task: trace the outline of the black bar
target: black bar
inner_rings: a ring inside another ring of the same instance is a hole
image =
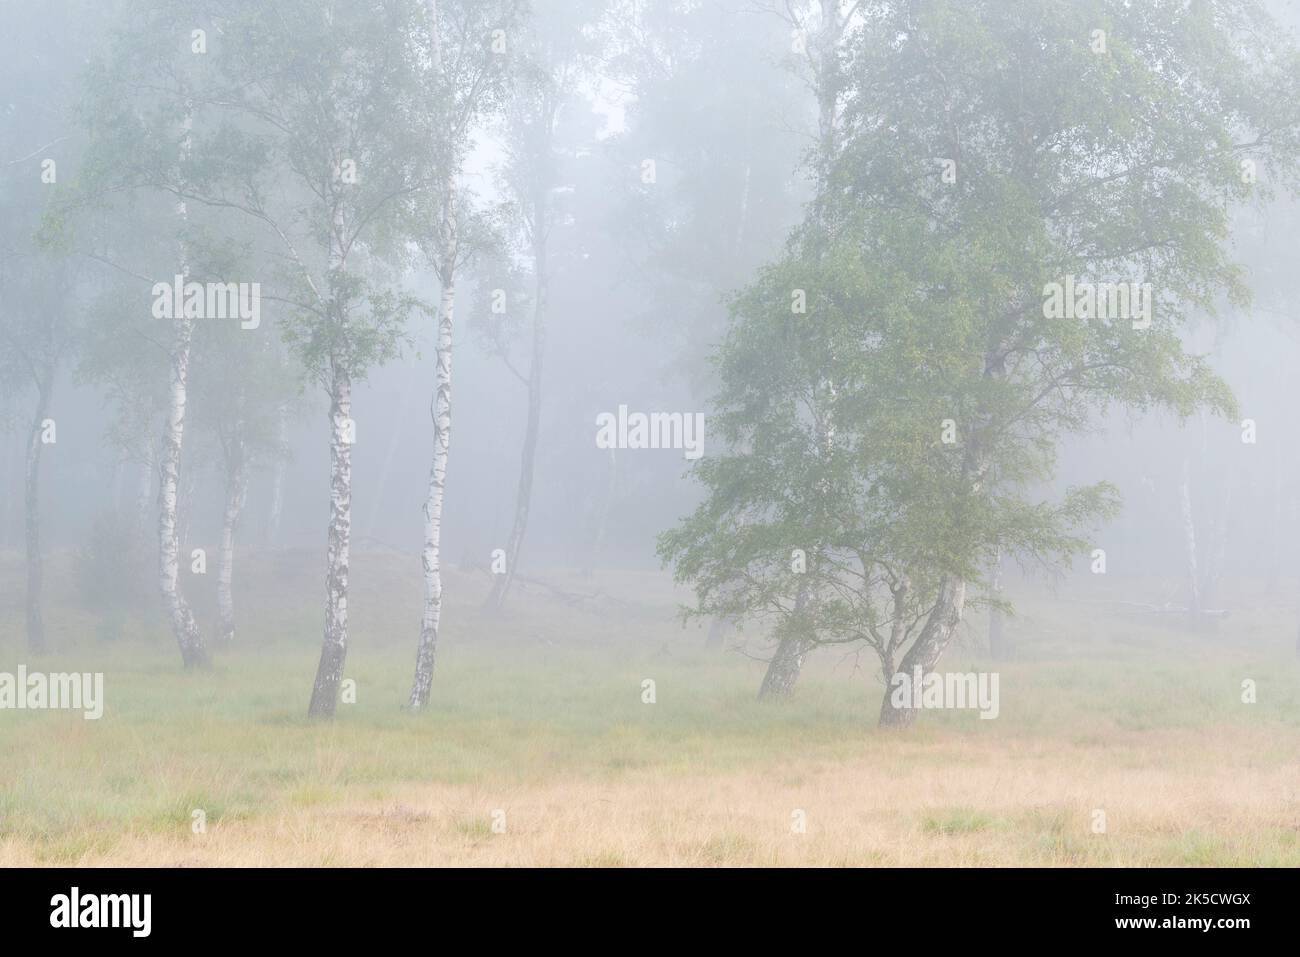
[[[847,934],[874,950],[883,933],[915,938],[914,949],[942,943],[982,947],[1028,935],[1045,943],[1115,942],[1231,945],[1296,939],[1296,871],[1247,869],[734,870],[224,869],[13,869],[0,872],[0,929],[8,945],[31,939],[53,944],[75,933],[81,943],[216,945],[270,941],[332,947],[354,944],[374,948],[412,937],[436,948],[495,945],[515,939],[534,947],[584,939],[621,949],[620,942],[657,939],[664,948],[704,939],[771,946]],[[86,919],[101,909],[100,895],[149,895],[148,936],[143,936],[143,896],[138,911],[117,898],[104,910],[120,912],[119,927],[53,927],[52,920],[70,922],[73,886]],[[1148,926],[1119,925],[1132,920],[1154,922]]]

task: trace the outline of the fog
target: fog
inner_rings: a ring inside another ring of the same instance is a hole
[[[316,0],[0,0],[0,665],[112,660],[105,687],[111,721],[116,667],[183,673],[265,660],[278,708],[328,719],[354,667],[385,675],[370,701],[388,712],[449,700],[460,673],[440,671],[443,650],[501,648],[563,611],[547,641],[601,646],[632,669],[651,646],[699,656],[753,696],[791,698],[805,661],[815,677],[803,700],[850,687],[866,727],[891,679],[962,662],[1071,662],[1137,648],[1144,662],[1177,665],[1192,647],[1234,697],[1249,661],[1293,661],[1300,648],[1300,139],[1297,2],[847,2],[843,0]],[[1050,314],[1052,285],[1103,284],[1090,314]],[[917,712],[885,694],[880,724],[908,726]],[[1122,286],[1124,309],[1103,316],[1107,283]]]

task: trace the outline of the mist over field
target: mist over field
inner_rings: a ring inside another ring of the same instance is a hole
[[[1300,3],[1275,0],[0,0],[0,865],[835,865],[1300,866]]]

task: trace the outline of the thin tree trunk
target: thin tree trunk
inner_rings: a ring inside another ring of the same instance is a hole
[[[422,567],[424,579],[424,600],[413,684],[408,703],[409,708],[417,710],[425,706],[429,698],[440,626],[442,593],[440,543],[443,506],[451,427],[451,381],[455,294],[453,251],[443,262],[452,264],[444,269],[439,309],[435,385],[431,406],[434,440],[433,454],[424,509],[424,543],[422,551]]]
[[[190,349],[194,320],[181,317],[175,320],[175,336],[170,372],[169,407],[160,456],[159,521],[160,561],[160,585],[185,668],[204,666],[208,663],[208,655],[192,611],[184,596],[179,580],[180,544],[178,533],[178,501],[179,473],[184,431]]]
[[[331,364],[331,446],[330,521],[327,536],[327,561],[325,623],[322,650],[309,707],[310,717],[332,717],[335,712],[346,657],[351,518],[351,383],[349,371],[335,359]]]
[[[529,518],[537,446],[539,437],[542,394],[543,363],[545,354],[547,302],[548,292],[546,243],[540,232],[533,246],[535,288],[531,363],[528,381],[528,404],[526,428],[521,457],[514,518],[506,549],[506,566],[504,574],[497,575],[486,605],[498,611],[503,607],[514,579]],[[545,195],[535,198],[535,223],[545,222]]]
[[[199,667],[208,665],[208,655],[192,611],[184,596],[179,580],[178,493],[187,401],[188,376],[194,320],[185,316],[181,307],[173,321],[174,336],[169,373],[169,406],[161,445],[159,501],[160,585],[185,668]],[[188,112],[183,121],[182,161],[187,157],[192,116]],[[182,200],[177,203],[178,216],[183,224],[187,219],[187,204]],[[182,243],[180,269],[183,275],[189,274],[187,256]]]
[[[219,640],[224,644],[232,643],[235,635],[235,620],[232,581],[233,575],[235,532],[246,500],[247,484],[243,444],[241,439],[237,436],[231,439],[226,480],[226,494],[221,533],[217,587],[217,599],[220,629]]]
[[[41,599],[43,576],[43,565],[40,538],[39,486],[43,424],[48,411],[53,374],[47,374],[42,382],[38,383],[37,403],[30,431],[26,458],[25,483],[25,528],[27,579],[26,604],[26,629],[28,650],[35,655],[46,651]]]
[[[424,707],[429,699],[440,627],[442,594],[440,539],[451,428],[451,381],[457,259],[459,254],[459,224],[456,207],[457,184],[453,173],[443,185],[441,219],[437,226],[439,280],[441,287],[437,335],[434,391],[430,405],[434,441],[424,512],[424,541],[421,558],[424,581],[424,598],[413,683],[408,702],[409,709],[418,710]],[[426,0],[426,10],[434,72],[441,74],[443,70],[441,32],[437,0]]]

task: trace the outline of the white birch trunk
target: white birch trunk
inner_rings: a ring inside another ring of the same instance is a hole
[[[928,615],[920,633],[901,661],[898,671],[911,677],[919,671],[922,677],[933,669],[950,645],[963,618],[967,589],[966,580],[949,573],[941,580],[936,601]],[[972,438],[967,446],[962,473],[969,478],[971,495],[980,495],[988,480],[992,464],[982,451],[978,438]],[[914,722],[918,710],[914,707],[894,707],[888,680],[879,718],[879,726],[887,728],[906,728]],[[913,686],[913,696],[919,690],[919,686]]]
[[[424,596],[413,683],[408,702],[410,710],[418,710],[428,704],[440,628],[442,595],[440,539],[451,426],[451,381],[456,271],[458,251],[458,223],[456,213],[456,185],[453,173],[449,173],[443,188],[441,220],[438,224],[438,270],[441,289],[437,332],[435,381],[430,411],[433,427],[433,449],[424,512],[424,541],[421,554]],[[432,69],[440,74],[443,70],[440,26],[437,0],[426,0],[426,11],[431,43]]]
[[[942,581],[937,602],[928,617],[921,633],[900,663],[899,672],[912,677],[918,669],[923,677],[934,668],[951,642],[963,617],[966,592],[966,581],[950,575]],[[914,707],[895,708],[887,681],[878,725],[888,728],[902,728],[910,726],[914,721],[918,710]],[[919,692],[919,686],[913,686],[913,696]]]
[[[159,519],[160,565],[160,584],[164,600],[185,667],[201,666],[207,664],[207,654],[193,614],[185,598],[179,581],[180,545],[178,530],[178,505],[179,471],[184,431],[190,349],[194,320],[182,318],[175,320],[175,334],[170,372],[169,405],[160,458]]]
[[[322,650],[308,714],[313,717],[332,717],[335,713],[346,655],[351,519],[351,381],[349,372],[341,363],[333,362],[331,372],[331,447],[330,519],[327,536],[326,612]]]
[[[193,319],[185,317],[183,309],[178,309],[179,315],[172,320],[174,334],[169,375],[169,400],[160,456],[159,521],[158,527],[160,547],[159,573],[161,590],[185,667],[205,666],[208,662],[207,652],[193,614],[184,596],[179,580],[180,545],[177,525],[179,474],[184,432]],[[187,115],[184,121],[184,137],[181,150],[183,160],[188,152],[192,117]],[[177,203],[178,217],[183,225],[187,218],[186,203],[182,200]],[[187,257],[182,245],[180,268],[181,275],[188,275]]]
[[[435,384],[431,407],[434,437],[433,454],[424,509],[424,542],[422,550],[422,567],[424,579],[424,600],[414,679],[408,704],[411,709],[419,709],[428,704],[440,625],[442,593],[440,544],[443,506],[451,427],[451,378],[455,296],[453,252],[445,258],[438,319]]]

